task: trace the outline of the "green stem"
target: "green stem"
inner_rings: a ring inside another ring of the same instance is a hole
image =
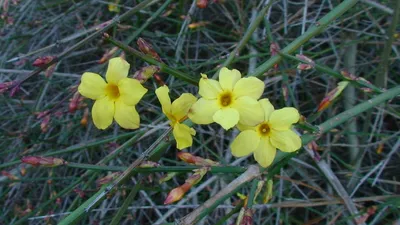
[[[259,180],[260,179],[254,179],[252,182],[250,191],[248,195],[247,206],[247,208],[252,208],[253,202],[254,204],[256,189],[257,191],[257,187]]]
[[[50,66],[58,62],[72,52],[78,49],[86,44],[87,42],[92,40],[103,33],[105,31],[112,27],[117,23],[121,23],[120,22],[132,17],[135,13],[155,3],[160,0],[145,0],[134,7],[128,11],[121,15],[113,18],[109,23],[97,31],[90,35],[84,39],[61,53],[48,63],[29,74],[18,82],[20,84],[24,82],[30,78],[38,74],[43,71]]]
[[[193,77],[188,75],[185,73],[178,70],[172,68],[165,64],[165,63],[157,61],[157,60],[150,56],[142,53],[131,47],[125,44],[124,43],[114,39],[108,35],[105,35],[105,39],[114,45],[120,48],[129,54],[134,55],[140,58],[150,64],[158,66],[160,69],[160,71],[167,73],[173,76],[185,81],[189,83],[197,86],[198,84],[198,79],[193,78]]]
[[[229,56],[221,66],[222,67],[226,67],[230,65],[233,62],[234,58],[238,56],[240,52],[245,46],[252,36],[252,35],[261,22],[265,16],[266,13],[274,1],[272,0],[258,13],[258,14],[254,21],[250,24],[244,35],[236,47],[229,55]],[[215,73],[213,77],[211,78],[216,79],[219,73]]]
[[[317,35],[326,29],[329,24],[344,13],[358,2],[358,0],[345,0],[322,18],[312,26],[302,35],[296,39],[283,49],[280,51],[283,53],[289,54],[293,52],[313,37]],[[273,66],[281,61],[283,57],[278,54],[268,60],[255,69],[254,73],[248,75],[251,76],[262,77],[264,73],[273,67]]]
[[[139,183],[137,184],[136,184],[129,194],[125,201],[124,200],[123,204],[120,209],[119,209],[114,217],[111,222],[110,225],[114,225],[121,224],[119,223],[122,218],[123,215],[131,203],[133,201],[141,186]]]
[[[192,172],[192,170],[201,168],[201,166],[184,165],[186,166],[163,166],[151,168],[135,168],[134,171],[138,173],[145,173],[168,172]],[[72,163],[70,162],[64,166],[75,168],[79,168],[91,170],[104,171],[124,171],[129,167],[115,166],[104,166],[88,164],[78,163]],[[245,167],[233,166],[226,166],[222,167],[216,166],[212,166],[214,167],[210,167],[210,172],[215,173],[241,173],[247,170]]]
[[[375,82],[376,85],[385,89],[387,85],[388,75],[389,57],[391,52],[393,41],[394,43],[395,38],[394,33],[395,35],[397,25],[399,21],[400,15],[400,1],[396,0],[394,6],[394,15],[387,33],[388,37],[388,39],[386,43],[385,44],[384,49],[382,55],[381,71],[383,72],[379,74],[377,74]]]
[[[84,214],[89,212],[89,210],[100,202],[105,198],[108,193],[114,189],[114,187],[118,186],[134,173],[134,169],[142,162],[153,155],[160,151],[165,147],[169,145],[169,142],[164,141],[165,136],[170,133],[171,129],[168,129],[144,152],[132,163],[130,167],[125,170],[121,176],[116,179],[112,184],[106,185],[93,196],[81,205],[69,215],[65,218],[58,224],[62,225],[70,224],[74,224],[79,221],[79,220]],[[119,148],[128,145],[126,143]]]
[[[137,133],[140,137],[144,132],[139,132],[139,134],[136,130],[135,132],[131,132],[123,134],[117,136],[113,136],[99,140],[94,140],[90,141],[87,143],[80,143],[76,145],[60,150],[49,150],[49,152],[42,155],[39,155],[45,157],[59,155],[61,154],[73,152],[88,148],[93,147],[111,142],[111,141],[115,141],[129,137]],[[21,163],[21,160],[17,160],[6,163],[0,165],[0,169],[3,168],[15,165]]]
[[[364,80],[360,79],[352,80],[347,78],[340,73],[333,70],[329,68],[315,63],[316,64],[313,64],[315,69],[318,71],[325,73],[341,80],[349,81],[350,82],[354,85],[358,87],[361,87],[368,88],[377,93],[381,93],[384,91],[383,90],[376,86]],[[300,62],[306,64],[311,64],[308,62],[300,59],[296,57],[285,53],[281,52],[278,54],[285,58]]]

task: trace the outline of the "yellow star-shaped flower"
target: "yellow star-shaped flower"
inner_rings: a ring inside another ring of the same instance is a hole
[[[192,138],[196,133],[196,131],[185,124],[181,124],[187,117],[188,112],[191,107],[196,100],[196,97],[189,93],[184,93],[177,99],[171,103],[171,100],[169,96],[169,88],[165,85],[158,88],[155,92],[161,104],[163,113],[165,114],[170,121],[170,124],[173,129],[173,134],[175,139],[177,143],[177,148],[180,150],[191,146],[193,141]]]
[[[291,126],[299,120],[300,116],[297,109],[290,107],[286,107],[275,111],[273,106],[268,99],[261,99],[259,102],[262,107],[264,112],[263,114],[264,118],[263,121],[255,126],[244,126],[239,123],[238,128],[242,131],[234,140],[231,145],[232,154],[237,157],[241,157],[253,153],[256,161],[263,167],[268,167],[273,161],[275,157],[277,148],[285,152],[292,152],[298,150],[301,146],[301,139],[296,133],[291,130]]]
[[[110,59],[106,75],[106,82],[100,75],[90,72],[86,72],[82,75],[80,84],[78,90],[80,94],[88,98],[95,100],[92,110],[93,121],[95,126],[100,129],[105,129],[110,126],[114,118],[117,123],[122,127],[126,129],[138,129],[140,122],[140,118],[135,106],[147,91],[147,89],[142,86],[139,81],[127,77],[130,66],[123,58],[118,57]]]
[[[264,83],[256,77],[242,78],[240,73],[237,69],[230,70],[225,67],[219,71],[219,81],[207,78],[207,75],[203,74],[199,84],[199,94],[201,97],[192,107],[188,116],[195,124],[208,124],[215,122],[219,124],[226,130],[231,128],[239,123],[251,126],[255,125],[263,119],[263,115],[261,107],[257,101],[262,95],[264,88]]]

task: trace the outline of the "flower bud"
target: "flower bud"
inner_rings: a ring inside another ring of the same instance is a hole
[[[266,188],[267,186],[267,189],[264,196],[263,200],[263,204],[264,204],[268,203],[271,198],[272,198],[273,190],[273,182],[272,180],[268,180],[267,183]]]
[[[270,52],[271,56],[275,56],[276,55],[279,53],[280,49],[279,45],[275,42],[273,42],[272,44],[271,42],[270,48]],[[278,67],[278,64],[275,64],[274,67],[275,71]]]
[[[139,80],[139,82],[143,84],[144,83],[149,79],[157,72],[161,69],[157,66],[151,65],[152,66],[147,66],[142,68],[134,73],[133,78]]]
[[[320,112],[330,106],[334,99],[335,100],[337,98],[348,84],[350,82],[346,81],[341,81],[343,82],[339,82],[337,87],[335,88],[326,95],[320,103],[318,107],[317,111]]]
[[[137,42],[139,48],[141,52],[147,55],[149,55],[155,59],[160,62],[162,62],[162,61],[157,52],[153,49],[152,45],[147,42],[142,38],[139,38]]]
[[[246,208],[244,214],[242,221],[241,221],[240,225],[252,225],[253,223],[253,212],[251,208]]]
[[[341,72],[340,70],[341,75],[343,75],[346,79],[351,80],[356,80],[357,78],[356,76],[346,70],[342,70]]]
[[[164,202],[164,205],[170,204],[177,201],[181,200],[186,192],[191,188],[191,185],[187,183],[184,183],[184,184],[170,191],[166,198]]]
[[[140,168],[150,168],[159,167],[160,165],[160,164],[155,162],[149,161],[144,161],[137,167]]]
[[[63,159],[59,158],[50,157],[34,156],[24,156],[21,160],[23,163],[30,164],[34,166],[41,166],[50,167],[54,167],[67,164],[68,162]]]
[[[303,61],[308,62],[306,63],[300,63],[297,67],[297,69],[302,70],[309,70],[315,67],[315,62],[306,56],[305,55],[297,54],[296,57],[297,58]]]
[[[195,173],[190,176],[189,177],[189,178],[185,180],[185,183],[189,183],[192,187],[193,186],[199,182],[201,181],[201,180],[204,176],[210,169],[209,167],[204,167],[197,169],[193,170]]]
[[[7,171],[3,170],[1,173],[2,175],[7,177],[8,179],[13,180],[18,180],[20,179],[16,176]]]
[[[205,21],[199,21],[201,22],[192,23],[188,25],[188,28],[191,29],[195,29],[197,28],[206,26],[206,25],[210,23]]]
[[[208,4],[208,0],[197,0],[196,4],[198,8],[202,8],[202,9],[206,8]]]
[[[120,176],[121,172],[116,172],[112,173],[104,177],[100,178],[96,180],[96,185],[99,187],[103,185],[111,182],[116,178]]]
[[[73,96],[70,100],[69,107],[69,112],[71,113],[75,112],[78,108],[80,104],[80,103],[83,99],[79,92],[77,91],[76,91]]]
[[[40,125],[42,133],[46,133],[48,130],[50,122],[50,114],[46,115],[42,120],[42,121]]]
[[[55,59],[55,56],[42,56],[44,57],[40,57],[35,60],[32,65],[36,67],[40,67],[45,65],[49,63]]]
[[[202,166],[217,166],[220,164],[216,162],[209,159],[205,159],[201,157],[195,156],[189,153],[185,152],[178,152],[177,155],[181,160],[187,163]]]
[[[168,173],[164,175],[164,176],[159,179],[159,184],[163,183],[173,178],[173,177],[177,175],[177,172],[168,172]]]
[[[8,82],[0,83],[0,94],[4,93],[5,92],[12,86],[17,83],[15,82],[17,81],[12,81]]]
[[[80,122],[81,125],[85,127],[87,126],[89,113],[89,109],[87,108],[85,108],[84,113]]]
[[[114,47],[112,48],[108,51],[105,53],[104,54],[100,60],[97,62],[100,64],[102,64],[108,61],[113,55],[118,49],[118,47]]]

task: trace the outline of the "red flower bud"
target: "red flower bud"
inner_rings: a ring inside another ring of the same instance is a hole
[[[32,65],[36,67],[40,67],[45,65],[49,63],[55,59],[55,57],[53,56],[42,56],[44,57],[40,57],[35,60]]]
[[[197,0],[196,4],[198,8],[202,8],[202,9],[206,8],[208,4],[208,0]]]
[[[68,163],[64,159],[51,157],[33,156],[24,156],[21,160],[23,163],[30,164],[34,166],[57,167],[56,166],[64,165]]]
[[[162,61],[157,52],[153,49],[152,45],[145,41],[144,39],[140,38],[137,41],[138,46],[141,52],[147,55],[149,55],[155,59],[160,62],[162,62]]]
[[[191,185],[187,183],[184,183],[184,184],[170,191],[165,201],[164,200],[164,205],[170,204],[177,201],[181,200],[186,192],[191,188]]]

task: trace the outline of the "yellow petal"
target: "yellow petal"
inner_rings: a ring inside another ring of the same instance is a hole
[[[262,109],[263,107],[264,115],[264,121],[269,121],[270,116],[271,114],[274,110],[274,106],[272,105],[268,99],[264,98],[264,99],[259,100],[259,104],[260,102]]]
[[[225,108],[218,110],[213,116],[213,121],[219,124],[226,130],[227,130],[233,127],[238,123],[239,119],[239,113],[236,109],[230,108]]]
[[[137,104],[148,90],[142,86],[138,80],[130,78],[124,78],[119,81],[118,86],[120,94],[120,98],[124,101],[125,104],[130,105],[132,106]]]
[[[233,103],[232,108],[236,109],[239,113],[240,114],[240,118],[239,122],[243,125],[251,126],[255,126],[260,123],[264,121],[264,112],[262,108],[260,103],[256,100],[252,98],[247,96],[243,96],[235,100],[234,105]]]
[[[140,122],[140,118],[138,113],[136,110],[134,105],[129,105],[125,104],[123,100],[121,99],[120,99],[115,102],[115,113],[114,118],[119,125],[123,128],[128,129],[135,129],[139,128]]]
[[[278,131],[273,129],[271,129],[270,134],[270,139],[273,146],[279,149],[284,152],[292,152],[297,150],[301,148],[302,143],[300,137],[295,133],[291,130],[282,131]]]
[[[169,89],[165,84],[164,86],[157,88],[155,92],[159,100],[162,107],[162,110],[165,115],[166,113],[166,115],[171,113],[171,101],[169,95]]]
[[[292,107],[286,107],[281,109],[273,111],[270,116],[268,123],[269,123],[270,127],[276,130],[286,130],[290,129],[291,125],[294,123],[298,122],[300,116],[297,109],[296,109]]]
[[[129,63],[120,57],[116,57],[109,60],[109,62],[106,74],[106,78],[107,82],[113,84],[118,85],[118,83],[121,79],[126,78],[129,72],[130,65],[129,64]]]
[[[267,167],[272,164],[276,154],[276,149],[275,147],[271,145],[270,140],[268,137],[265,137],[261,139],[258,146],[254,152],[254,157],[257,162],[263,167]]]
[[[192,136],[194,130],[194,129],[191,128],[184,124],[176,123],[173,129],[173,134],[175,139],[177,143],[177,148],[180,150],[191,146],[193,141]]]
[[[213,117],[214,114],[220,109],[216,100],[209,100],[202,98],[201,98],[196,102],[194,103],[189,111],[188,116],[191,120],[193,123],[200,124],[209,124],[213,122],[214,122]]]
[[[196,97],[189,93],[184,93],[177,99],[173,101],[172,106],[172,112],[171,112],[175,119],[179,121],[187,115],[189,110],[196,101],[197,100]]]
[[[105,91],[106,83],[103,78],[99,75],[94,73],[89,72],[85,72],[82,76],[81,78],[81,82],[78,88],[79,93],[83,96],[94,100],[100,99],[104,97],[105,95]]]
[[[112,124],[115,109],[114,102],[110,98],[106,96],[101,99],[96,100],[93,106],[92,110],[92,114],[94,125],[99,129],[105,129]]]
[[[219,75],[219,82],[223,90],[228,90],[232,91],[234,86],[236,83],[241,77],[241,75],[239,71],[235,69],[231,70],[225,67],[224,67],[220,70]]]
[[[220,85],[218,81],[211,79],[210,79],[206,76],[208,75],[202,74],[202,77],[199,82],[199,95],[206,99],[216,99],[218,96],[218,92],[219,94],[222,90]]]
[[[253,130],[256,131],[256,127],[258,126],[252,126],[244,125],[239,122],[237,125],[237,128],[241,131],[249,130]]]
[[[238,81],[234,87],[233,92],[236,97],[247,96],[251,97],[257,100],[260,98],[264,90],[264,82],[255,77],[250,77],[248,78],[243,78]]]
[[[258,136],[256,131],[252,130],[248,130],[241,132],[234,140],[231,145],[231,149],[232,153],[235,157],[242,157],[254,152],[254,151],[257,147],[260,141],[260,137]]]

